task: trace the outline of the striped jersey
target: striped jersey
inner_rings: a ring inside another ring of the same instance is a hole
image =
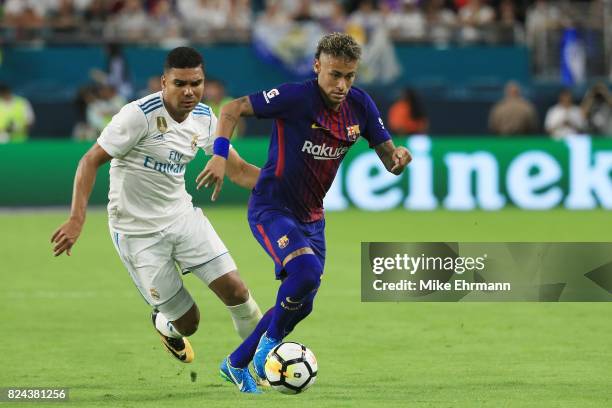
[[[326,106],[315,78],[307,82],[284,84],[274,89],[253,94],[249,96],[256,117],[274,119],[267,161],[263,168],[249,203],[249,212],[252,217],[268,209],[287,210],[302,222],[313,222],[324,217],[323,200],[333,181],[340,165],[348,150],[360,137],[364,137],[372,147],[389,140],[390,136],[384,126],[378,110],[369,95],[359,88],[352,87],[337,111],[331,109]]]

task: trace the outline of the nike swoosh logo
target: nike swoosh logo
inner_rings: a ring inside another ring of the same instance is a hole
[[[243,382],[241,381],[239,382],[233,374],[231,368],[228,363],[228,371],[231,377],[234,382],[239,388],[241,391],[243,388]]]
[[[328,130],[327,128],[320,126],[314,123],[311,126],[312,129],[317,129]]]
[[[295,301],[291,300],[291,298],[290,297],[286,297],[286,301],[289,303],[296,304],[302,303],[299,301]]]
[[[186,352],[178,352],[170,346],[167,346],[167,349],[176,357],[182,361],[184,361],[185,360],[187,356]]]
[[[170,345],[163,335],[159,334],[162,336],[163,343],[167,350],[171,352],[175,357],[182,361],[186,361],[187,355],[186,351],[178,351]]]

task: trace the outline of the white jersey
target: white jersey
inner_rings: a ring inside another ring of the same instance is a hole
[[[157,92],[126,105],[112,119],[102,132],[96,142],[112,157],[110,172],[110,183],[108,211],[110,227],[118,233],[134,235],[149,234],[163,230],[186,212],[192,210],[191,196],[186,192],[184,177],[186,166],[195,157],[198,147],[203,149],[207,155],[211,155],[217,120],[211,109],[200,102],[182,123],[178,123],[167,113],[162,100],[162,92]]]

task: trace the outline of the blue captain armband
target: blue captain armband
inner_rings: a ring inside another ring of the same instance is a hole
[[[215,139],[213,147],[213,151],[214,155],[217,155],[222,157],[227,160],[229,153],[230,142],[228,138],[220,136]]]

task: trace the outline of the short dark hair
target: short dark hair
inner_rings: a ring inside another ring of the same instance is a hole
[[[164,71],[174,68],[195,68],[201,65],[204,70],[204,62],[201,54],[195,48],[182,46],[175,48],[169,52],[166,58],[164,66]]]
[[[361,46],[356,42],[354,38],[347,34],[335,32],[334,33],[328,34],[321,38],[316,49],[315,58],[319,59],[322,53],[335,57],[341,57],[350,61],[355,61],[360,59],[361,55]]]

